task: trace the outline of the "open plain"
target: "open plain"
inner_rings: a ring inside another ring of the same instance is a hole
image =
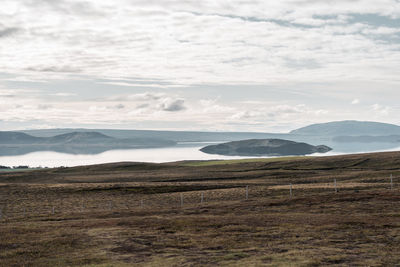
[[[388,152],[327,157],[290,157],[284,158],[224,161],[190,161],[160,164],[140,163],[121,163],[76,167],[0,173],[0,266],[213,266],[217,265],[254,266],[400,266],[400,152]]]

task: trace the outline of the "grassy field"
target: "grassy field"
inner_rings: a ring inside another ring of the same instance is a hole
[[[121,163],[65,168],[35,170],[28,172],[0,172],[0,266],[213,266],[217,265],[244,266],[400,266],[400,152],[392,152],[316,158],[304,157],[223,161],[185,162],[158,164],[136,163]],[[248,186],[248,199],[246,199],[246,186]],[[390,175],[394,177],[390,185]]]
[[[218,160],[198,161],[186,161],[181,163],[180,165],[185,166],[191,166],[193,167],[204,166],[225,165],[230,164],[249,163],[256,162],[260,163],[261,162],[275,162],[293,160],[301,159],[305,159],[307,157],[301,156],[292,156],[290,157],[285,157],[265,158],[254,158],[246,159],[226,160]]]

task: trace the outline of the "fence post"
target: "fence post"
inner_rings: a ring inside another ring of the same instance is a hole
[[[143,208],[144,202],[145,201],[141,200],[140,203],[141,208]]]
[[[53,205],[52,210],[52,214],[55,214],[55,207]]]
[[[201,195],[201,203],[205,202],[204,201],[204,192],[202,192]]]
[[[290,197],[291,199],[293,195],[292,188],[292,184],[290,184]]]
[[[247,184],[246,189],[246,200],[248,200],[248,195],[249,191],[248,193],[249,186]]]

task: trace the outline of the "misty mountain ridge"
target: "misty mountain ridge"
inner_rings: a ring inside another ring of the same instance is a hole
[[[400,145],[400,135],[389,135],[387,136],[337,136],[332,139],[334,142],[347,143],[356,143],[354,142],[361,143],[399,143]]]
[[[97,132],[73,132],[65,134],[53,136],[54,137],[36,137],[28,134],[17,132],[0,132],[0,144],[41,144],[41,143],[45,144],[68,143],[77,143],[99,141],[110,140],[115,138],[113,138]]]
[[[0,155],[19,155],[37,151],[52,151],[76,154],[94,154],[103,152],[108,150],[142,148],[155,148],[179,146],[196,146],[195,142],[208,143],[218,143],[256,139],[280,139],[306,143],[314,146],[324,144],[330,147],[335,151],[350,153],[369,151],[377,151],[398,148],[400,139],[400,126],[385,123],[354,121],[339,121],[311,125],[294,130],[289,133],[232,132],[212,132],[178,131],[134,130],[92,129],[48,129],[7,132],[0,132]]]
[[[21,144],[34,143],[42,139],[41,137],[36,137],[29,135],[25,133],[20,132],[4,131],[0,131],[0,144]]]
[[[291,131],[290,134],[301,135],[307,135],[330,136],[379,136],[396,135],[400,135],[400,126],[392,124],[376,122],[364,121],[359,121],[350,120],[346,121],[342,121],[314,124]]]
[[[51,151],[74,154],[97,154],[108,150],[119,149],[148,148],[170,147],[176,145],[174,141],[152,138],[138,138],[120,139],[112,137],[96,132],[74,132],[48,137],[37,137],[18,132],[0,132],[0,155],[19,155],[37,151]]]
[[[236,141],[250,139],[271,139],[275,138],[282,139],[291,139],[298,141],[297,137],[316,136],[324,137],[347,136],[379,136],[400,135],[400,126],[394,124],[366,121],[345,120],[347,121],[339,121],[324,123],[313,124],[293,130],[288,133],[273,133],[251,132],[212,132],[190,131],[168,131],[146,130],[129,130],[107,129],[50,129],[32,130],[18,131],[31,135],[41,137],[51,137],[57,135],[65,134],[73,132],[94,132],[101,133],[107,136],[117,138],[151,138],[171,140],[177,142],[225,141]]]
[[[52,143],[86,143],[107,142],[113,140],[115,140],[115,138],[108,136],[98,132],[73,132],[69,133],[63,134],[48,138],[46,138],[46,141]]]

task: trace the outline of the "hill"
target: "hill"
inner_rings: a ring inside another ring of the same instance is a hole
[[[212,132],[190,131],[168,131],[146,130],[129,130],[107,129],[41,129],[37,130],[25,130],[24,133],[39,137],[48,137],[74,132],[92,132],[94,131],[111,137],[123,139],[132,138],[150,138],[167,140],[171,140],[177,142],[205,142],[228,141],[242,140],[246,139],[277,138],[286,138],[289,134],[273,133],[249,132]]]
[[[387,136],[338,136],[333,138],[332,140],[336,142],[347,143],[395,143],[400,144],[400,135],[389,135]]]
[[[73,154],[95,154],[114,149],[152,148],[173,146],[177,143],[173,141],[154,138],[139,138],[121,139],[115,138],[96,132],[72,132],[50,137],[36,137],[20,132],[0,132],[0,155],[20,155],[37,151],[52,151]]]
[[[384,151],[398,147],[398,142],[393,141],[393,136],[400,135],[400,126],[376,122],[346,121],[339,121],[319,124],[315,124],[285,133],[238,132],[211,132],[189,131],[168,131],[146,130],[129,130],[107,129],[49,129],[27,130],[20,132],[37,137],[51,137],[59,135],[69,134],[72,132],[77,133],[94,132],[120,140],[123,139],[135,139],[137,144],[141,138],[143,144],[151,144],[151,147],[157,147],[155,140],[170,140],[170,145],[162,141],[161,146],[172,146],[176,144],[183,145],[194,146],[199,145],[193,143],[218,143],[236,141],[251,139],[283,139],[315,145],[324,144],[332,148],[335,152],[348,153],[353,153],[373,151]],[[350,136],[358,136],[361,138],[346,138]],[[372,138],[375,136],[382,136],[378,138]],[[109,139],[107,143],[112,142]]]
[[[382,136],[387,135],[396,135],[400,134],[400,126],[392,124],[382,123],[377,122],[357,121],[347,121],[331,122],[311,125],[291,131],[290,134],[301,135],[331,136],[364,136],[369,135],[373,136],[378,135]]]
[[[70,143],[93,143],[108,142],[113,140],[115,139],[111,137],[97,132],[71,132],[73,133],[68,133],[59,135],[52,137],[46,138],[46,142],[51,143],[65,143],[63,144]]]
[[[42,138],[38,137],[36,137],[23,133],[19,132],[5,131],[0,131],[0,144],[25,144],[34,143],[42,141]]]
[[[279,139],[250,139],[252,140],[247,140],[230,142],[216,145],[207,146],[201,149],[201,151],[210,154],[215,154],[233,156],[276,156],[299,155],[306,155],[316,153],[323,153],[327,152],[331,150],[331,148],[324,146],[314,146],[304,143],[300,143],[292,141]]]

